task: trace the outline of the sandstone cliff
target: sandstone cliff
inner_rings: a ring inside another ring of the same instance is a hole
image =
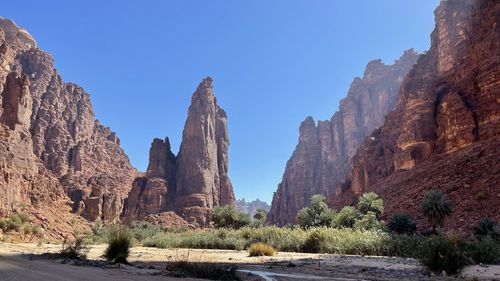
[[[339,187],[340,196],[331,200],[336,207],[350,202],[351,196],[370,190],[380,193],[386,201],[386,208],[389,215],[397,211],[405,211],[418,218],[420,228],[428,226],[417,208],[425,190],[437,188],[447,193],[456,208],[448,222],[447,227],[466,231],[470,224],[486,216],[500,219],[498,205],[500,201],[500,51],[500,2],[491,0],[473,0],[461,1],[449,0],[441,2],[435,13],[436,26],[431,36],[431,48],[417,63],[403,82],[395,111],[389,114],[383,126],[375,131],[366,141],[353,159],[351,177]]]
[[[73,210],[90,220],[100,219],[111,220],[119,218],[123,203],[123,198],[128,192],[136,172],[121,148],[116,134],[95,119],[89,95],[79,86],[64,82],[54,67],[52,57],[36,47],[36,43],[29,33],[15,25],[12,21],[0,17],[0,91],[2,95],[0,139],[0,164],[2,176],[0,182],[0,207],[6,213],[14,208],[15,202],[22,202],[32,205],[50,205],[58,198],[67,199],[66,194],[73,200]]]
[[[227,129],[227,116],[223,109],[218,106],[212,88],[212,79],[208,77],[202,81],[193,95],[183,133],[182,143],[177,157],[171,152],[168,138],[164,141],[157,138],[153,142],[150,151],[148,168],[144,177],[137,178],[129,195],[124,216],[127,221],[145,218],[163,212],[174,211],[191,224],[206,226],[209,222],[211,211],[214,207],[230,204],[234,204],[234,194],[231,182],[228,175],[228,151],[229,141]]]
[[[312,195],[320,193],[329,198],[335,196],[337,183],[349,172],[349,161],[359,147],[366,136],[374,129],[382,124],[387,113],[394,108],[401,82],[416,61],[418,55],[412,50],[408,50],[392,65],[386,65],[380,60],[375,60],[368,63],[363,78],[355,78],[350,87],[347,97],[341,101],[339,109],[329,121],[320,121],[316,124],[311,117],[306,118],[300,126],[299,142],[287,163],[283,178],[274,194],[270,212],[268,216],[268,223],[282,225],[295,222],[295,217],[298,211],[309,203],[309,199]]]

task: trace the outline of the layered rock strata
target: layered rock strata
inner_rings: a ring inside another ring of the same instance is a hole
[[[274,194],[268,218],[269,223],[282,226],[294,222],[297,211],[308,205],[310,197],[315,194],[322,194],[329,198],[336,195],[336,188],[339,180],[346,176],[350,169],[349,162],[364,139],[371,131],[382,124],[387,113],[394,108],[401,82],[416,61],[418,55],[412,50],[408,50],[392,65],[386,65],[380,60],[375,60],[368,63],[363,78],[355,78],[350,87],[347,97],[341,101],[339,109],[329,121],[320,121],[316,124],[312,117],[307,117],[302,123],[299,130],[300,134],[298,143],[291,157],[287,162],[283,178]]]
[[[174,211],[191,224],[202,226],[208,225],[212,209],[217,206],[221,206],[234,203],[234,194],[231,182],[228,175],[228,155],[229,139],[227,129],[227,116],[224,110],[218,106],[212,87],[212,79],[208,77],[202,81],[193,95],[183,133],[182,143],[177,157],[171,152],[168,137],[165,141],[158,139],[153,140],[150,152],[148,169],[144,177],[140,177],[135,180],[127,202],[125,217],[127,221],[145,218],[145,217],[167,211]]]
[[[13,202],[21,202],[31,204],[52,204],[54,198],[68,195],[73,202],[74,211],[90,220],[100,219],[111,220],[119,218],[123,205],[123,200],[129,190],[136,172],[121,148],[116,134],[95,119],[89,95],[80,87],[74,84],[64,82],[54,67],[52,57],[36,47],[36,43],[29,33],[19,27],[9,20],[0,17],[0,92],[2,93],[0,123],[2,123],[0,138],[2,153],[0,153],[2,179],[1,185],[0,206],[6,213],[13,208]]]
[[[353,159],[351,176],[339,188],[340,195],[331,202],[338,207],[349,202],[352,196],[373,189],[385,198],[388,215],[398,211],[408,212],[419,220],[419,227],[426,228],[427,224],[417,208],[424,192],[433,189],[441,189],[450,197],[456,209],[448,220],[447,228],[466,230],[471,224],[484,217],[500,218],[498,207],[500,200],[500,41],[500,2],[491,0],[473,0],[461,1],[450,0],[441,2],[435,13],[436,28],[431,35],[431,48],[417,63],[403,82],[396,109],[388,115],[383,126],[375,131],[366,141]]]

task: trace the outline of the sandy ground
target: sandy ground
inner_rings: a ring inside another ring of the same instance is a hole
[[[194,262],[233,264],[237,266],[242,280],[266,280],[270,281],[299,280],[340,280],[344,281],[357,280],[451,280],[465,279],[474,280],[500,280],[500,266],[474,266],[464,269],[463,274],[464,278],[449,277],[430,273],[415,260],[402,258],[349,256],[279,252],[275,257],[248,257],[248,253],[244,251],[176,249],[162,249],[142,247],[133,247],[129,259],[131,266],[103,266],[102,255],[105,249],[105,245],[95,245],[91,247],[87,255],[96,264],[82,266],[71,262],[67,263],[63,260],[43,259],[37,255],[44,253],[55,253],[61,250],[61,245],[46,244],[39,246],[35,244],[13,244],[0,242],[0,280],[39,281],[45,280],[66,281],[76,280],[80,281],[137,280],[201,280],[185,278],[181,279],[164,275],[166,263],[172,261],[188,260]]]

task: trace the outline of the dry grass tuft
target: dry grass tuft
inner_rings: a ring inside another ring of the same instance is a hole
[[[276,252],[274,248],[270,245],[264,243],[258,242],[260,243],[255,243],[249,246],[249,255],[252,256],[271,256],[275,255]]]

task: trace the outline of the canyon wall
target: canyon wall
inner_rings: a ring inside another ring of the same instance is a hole
[[[374,129],[383,123],[385,115],[394,108],[399,91],[401,82],[416,61],[418,54],[411,50],[406,50],[402,56],[391,65],[384,64],[380,59],[369,62],[365,70],[363,78],[355,78],[351,85],[346,98],[341,100],[339,109],[329,121],[320,121],[316,124],[312,117],[307,117],[302,123],[299,130],[300,134],[298,143],[291,157],[287,162],[283,178],[274,194],[270,211],[268,217],[268,222],[282,226],[295,221],[295,216],[300,209],[308,205],[310,197],[315,194],[322,194],[329,198],[336,195],[337,182],[348,174],[350,168],[349,161],[359,147],[366,136]]]
[[[169,140],[154,139],[151,145],[148,168],[145,176],[136,179],[127,201],[127,206],[124,216],[127,221],[142,219],[167,212],[174,212],[189,223],[198,226],[207,226],[210,220],[211,211],[215,207],[235,203],[234,192],[228,174],[228,154],[229,140],[227,128],[227,116],[223,109],[218,106],[212,87],[212,79],[208,76],[200,84],[192,96],[191,104],[188,111],[188,115],[183,132],[182,142],[177,157],[171,152]]]
[[[338,186],[338,196],[332,198],[331,204],[339,207],[351,202],[351,197],[367,191],[375,191],[384,197],[388,215],[400,211],[407,212],[418,219],[420,229],[428,226],[418,209],[424,192],[431,189],[439,189],[445,192],[453,202],[455,210],[445,227],[467,231],[471,224],[484,217],[500,218],[498,207],[500,200],[500,40],[500,2],[491,0],[441,1],[435,12],[435,29],[431,36],[431,48],[417,63],[404,80],[395,110],[388,115],[383,126],[372,133],[353,158],[351,174],[348,179]]]
[[[116,134],[96,120],[88,94],[80,87],[74,84],[64,82],[54,67],[53,60],[49,54],[36,47],[36,42],[28,32],[20,28],[11,20],[0,18],[0,92],[2,93],[0,119],[0,164],[2,176],[0,182],[0,208],[7,213],[20,203],[32,205],[49,205],[60,199],[66,200],[70,197],[73,211],[90,220],[102,219],[110,221],[119,218],[122,210],[124,197],[128,192],[137,171],[131,166],[128,158],[120,147],[120,143]]]

